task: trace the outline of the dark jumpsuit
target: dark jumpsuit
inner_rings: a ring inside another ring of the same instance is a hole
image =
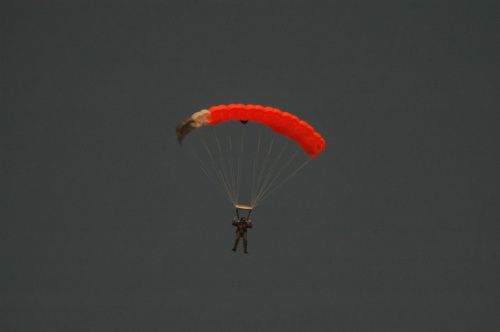
[[[237,216],[236,215],[233,219],[232,224],[233,226],[237,227],[236,234],[235,242],[233,250],[234,251],[236,250],[240,237],[243,237],[244,251],[245,252],[247,252],[247,229],[251,228],[253,227],[251,221],[251,219],[248,219],[248,221],[242,222],[238,220]]]

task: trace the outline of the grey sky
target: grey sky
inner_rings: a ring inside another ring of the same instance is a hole
[[[499,28],[497,7],[493,1],[195,1],[108,1],[104,2],[6,1],[0,7],[1,64],[0,181],[0,331],[498,331],[500,299],[498,178]],[[175,125],[194,112],[217,104],[247,103],[273,106],[305,118],[328,142],[325,152],[253,212],[255,226],[249,233],[249,255],[231,252],[235,230],[229,225],[234,210],[188,158],[175,139]]]

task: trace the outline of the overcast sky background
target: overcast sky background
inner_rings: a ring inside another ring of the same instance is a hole
[[[500,327],[499,142],[499,10],[494,1],[3,1],[0,7],[0,152],[0,331],[498,331]],[[246,103],[274,106],[307,120],[325,139],[328,147],[318,158],[253,212],[254,227],[249,234],[249,255],[231,252],[235,230],[229,225],[234,209],[189,160],[175,138],[175,125],[194,112],[217,104]]]

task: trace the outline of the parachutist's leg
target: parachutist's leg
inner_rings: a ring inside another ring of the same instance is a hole
[[[248,253],[247,248],[247,234],[246,231],[243,235],[244,251],[244,253]]]
[[[241,235],[239,231],[236,234],[235,243],[233,248],[232,251],[236,251],[237,246],[239,241],[239,239]]]

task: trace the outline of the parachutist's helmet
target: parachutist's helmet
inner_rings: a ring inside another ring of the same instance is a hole
[[[245,218],[243,217],[241,217],[240,220],[241,222],[245,222]]]

